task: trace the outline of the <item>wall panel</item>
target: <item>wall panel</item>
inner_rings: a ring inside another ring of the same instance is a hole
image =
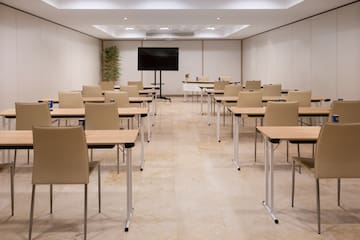
[[[336,73],[337,54],[336,47],[337,47],[336,36],[336,13],[337,12],[333,11],[328,13],[317,16],[312,19],[312,40],[311,44],[312,54],[311,82],[311,86],[315,94],[330,97],[335,99],[337,95],[336,82],[337,71]]]
[[[35,101],[40,98],[57,96],[58,91],[63,90],[74,90],[81,89],[82,84],[97,84],[100,80],[100,56],[101,44],[100,40],[93,38],[27,14],[2,5],[0,5],[0,53],[0,101],[0,109],[13,107],[15,101]]]
[[[237,40],[204,40],[204,75],[209,77],[209,79],[213,80],[217,80],[221,75],[227,76],[231,76],[234,81],[241,81],[241,41]]]
[[[334,99],[338,98],[353,99],[360,99],[360,2],[358,2],[347,6],[268,32],[243,40],[243,70],[245,79],[260,79],[264,82],[279,82],[283,84],[284,88],[295,89],[311,89],[314,95],[320,95]]]
[[[337,41],[338,39],[337,53],[338,57],[337,66],[337,81],[338,97],[341,98],[360,99],[360,2],[355,5],[348,6],[340,9],[337,12],[338,23],[337,24],[338,34]]]

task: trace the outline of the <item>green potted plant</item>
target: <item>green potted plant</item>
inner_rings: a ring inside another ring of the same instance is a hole
[[[119,80],[120,74],[120,66],[119,51],[117,46],[112,46],[104,49],[102,55],[102,82],[100,83],[103,88],[103,90],[113,90],[113,86],[115,82]],[[110,89],[104,89],[105,88],[112,88]]]

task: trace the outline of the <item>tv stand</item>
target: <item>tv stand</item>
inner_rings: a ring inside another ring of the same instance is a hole
[[[162,95],[162,84],[163,86],[162,79],[162,72],[160,69],[159,73],[160,71],[160,84],[159,88],[160,94],[156,97],[159,99],[163,99],[168,101],[171,102],[171,98],[167,97]],[[157,80],[156,73],[156,69],[154,72],[154,84],[156,87],[156,78]]]

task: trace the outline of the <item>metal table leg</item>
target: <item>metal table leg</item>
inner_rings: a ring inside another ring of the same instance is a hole
[[[239,123],[240,117],[235,116],[235,114],[233,114],[233,119],[234,123],[233,128],[233,133],[234,151],[234,160],[233,158],[234,163],[236,166],[238,171],[240,171],[239,156],[238,157],[239,147]]]
[[[133,210],[133,198],[132,193],[133,195],[132,186],[132,149],[130,148],[126,148],[126,156],[127,162],[126,160],[127,170],[127,215],[125,225],[125,232],[128,232],[130,226],[130,222]]]
[[[274,171],[273,166],[274,148],[273,143],[270,142],[269,139],[265,139],[265,192],[265,201],[262,202],[264,206],[271,216],[275,223],[276,224],[280,223],[279,222],[278,218],[277,218],[275,213],[274,192]]]
[[[217,141],[220,142],[221,142],[220,137],[220,116],[221,102],[217,102],[217,121],[216,125],[217,124],[216,128],[217,136]]]

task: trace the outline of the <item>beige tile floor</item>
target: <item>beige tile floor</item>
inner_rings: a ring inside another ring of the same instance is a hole
[[[181,97],[170,103],[161,101],[158,105],[158,113],[153,131],[152,141],[145,146],[146,165],[143,172],[139,172],[139,143],[134,150],[134,212],[129,233],[123,231],[125,216],[125,177],[124,166],[119,176],[115,170],[115,150],[99,150],[95,152],[95,158],[102,161],[103,170],[102,189],[103,202],[101,215],[97,213],[96,175],[91,177],[89,197],[88,239],[96,240],[129,239],[163,240],[235,239],[360,239],[360,205],[358,199],[360,192],[360,180],[344,180],[342,192],[342,208],[336,207],[336,180],[321,180],[322,226],[323,231],[320,236],[316,232],[315,195],[315,182],[309,171],[305,170],[301,175],[297,174],[295,208],[290,208],[290,187],[291,181],[290,166],[285,159],[285,144],[280,145],[276,151],[275,198],[280,224],[275,225],[263,207],[264,192],[263,145],[259,140],[259,161],[255,164],[253,160],[253,138],[251,124],[253,120],[246,120],[240,134],[240,158],[243,168],[238,172],[232,162],[231,122],[228,118],[226,127],[222,127],[222,143],[217,143],[215,136],[215,125],[208,126],[206,116],[200,116],[200,104],[192,102],[184,102]],[[83,188],[79,186],[55,186],[54,213],[49,215],[48,186],[40,186],[36,197],[35,216],[33,238],[38,240],[47,239],[83,239]],[[0,175],[0,240],[27,240],[31,184],[31,167],[26,164],[26,154],[23,150],[18,161],[19,165],[15,178],[16,204],[14,217],[10,217],[9,184],[8,176],[4,171]],[[310,148],[306,147],[305,154],[310,154]]]

